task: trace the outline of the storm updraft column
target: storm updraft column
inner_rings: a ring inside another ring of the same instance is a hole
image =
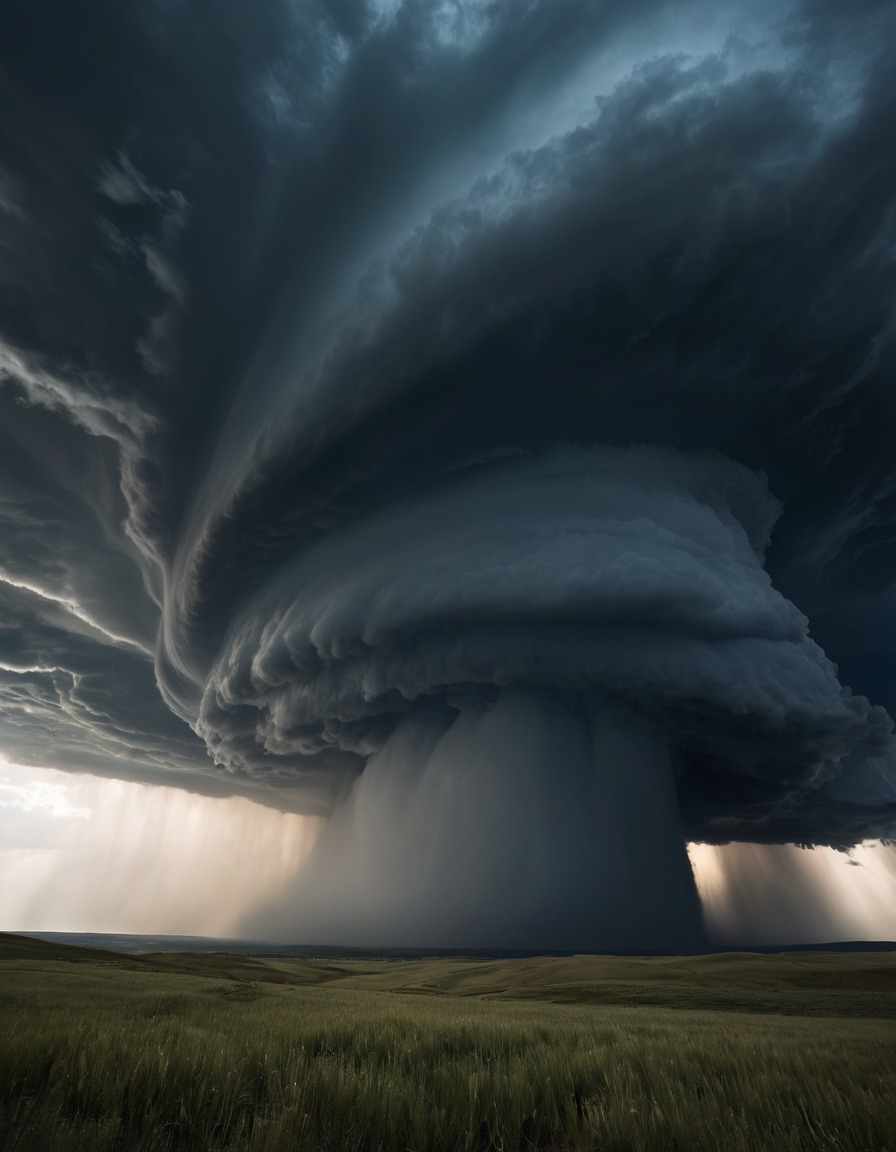
[[[652,949],[693,950],[703,942],[700,909],[683,841],[669,756],[664,740],[642,717],[628,716],[602,703],[575,706],[548,690],[509,688],[489,702],[469,700],[446,728],[433,717],[410,715],[369,763],[346,801],[334,815],[301,879],[294,930],[303,938],[349,943],[536,948]]]
[[[808,638],[806,620],[771,584],[761,562],[779,508],[761,476],[716,454],[687,455],[652,448],[581,450],[561,447],[538,457],[467,470],[408,500],[388,504],[304,551],[257,599],[239,622],[205,692],[199,726],[220,762],[239,768],[250,744],[260,747],[274,771],[351,773],[301,879],[290,930],[297,939],[337,943],[651,950],[696,949],[703,943],[700,909],[683,841],[694,815],[683,801],[695,772],[716,782],[702,789],[699,819],[724,837],[729,811],[775,783],[816,788],[869,729],[867,702],[842,692],[832,665]]]

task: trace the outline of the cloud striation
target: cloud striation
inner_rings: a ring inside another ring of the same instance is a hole
[[[330,818],[295,897],[294,930],[334,941],[697,948],[703,927],[683,840],[849,845],[896,834],[893,629],[896,622],[896,410],[896,163],[891,145],[896,16],[879,0],[742,5],[567,0],[382,2],[134,4],[13,0],[0,15],[0,734],[8,759],[254,798]]]

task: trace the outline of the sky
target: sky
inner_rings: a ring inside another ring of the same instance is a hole
[[[283,812],[243,799],[210,798],[181,790],[7,764],[0,765],[0,922],[6,930],[191,935],[243,939],[260,904],[287,902],[323,824],[319,819]],[[896,938],[896,849],[868,843],[849,852],[751,844],[720,846],[694,844],[689,849],[713,944],[730,946]],[[290,944],[294,938],[278,936],[279,919],[273,914],[262,927],[262,938]]]
[[[891,146],[896,15],[884,0],[736,4],[704,0],[321,0],[317,3],[14,0],[0,12],[0,732],[4,925],[226,933],[347,943],[697,949],[716,937],[891,935],[896,825],[896,454],[896,159]]]

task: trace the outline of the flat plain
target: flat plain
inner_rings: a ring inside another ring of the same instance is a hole
[[[581,956],[501,959],[333,959],[222,954],[130,956],[0,935],[0,1147],[18,1152],[262,1152],[372,1152],[582,1150],[617,1152],[896,1152],[896,953],[737,953],[671,958]]]

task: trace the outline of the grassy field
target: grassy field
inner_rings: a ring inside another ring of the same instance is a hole
[[[366,961],[195,955],[122,956],[0,935],[0,1148],[41,1152],[144,1150],[374,1150],[643,1150],[896,1152],[896,954],[735,954],[670,960],[581,957],[504,960]]]

